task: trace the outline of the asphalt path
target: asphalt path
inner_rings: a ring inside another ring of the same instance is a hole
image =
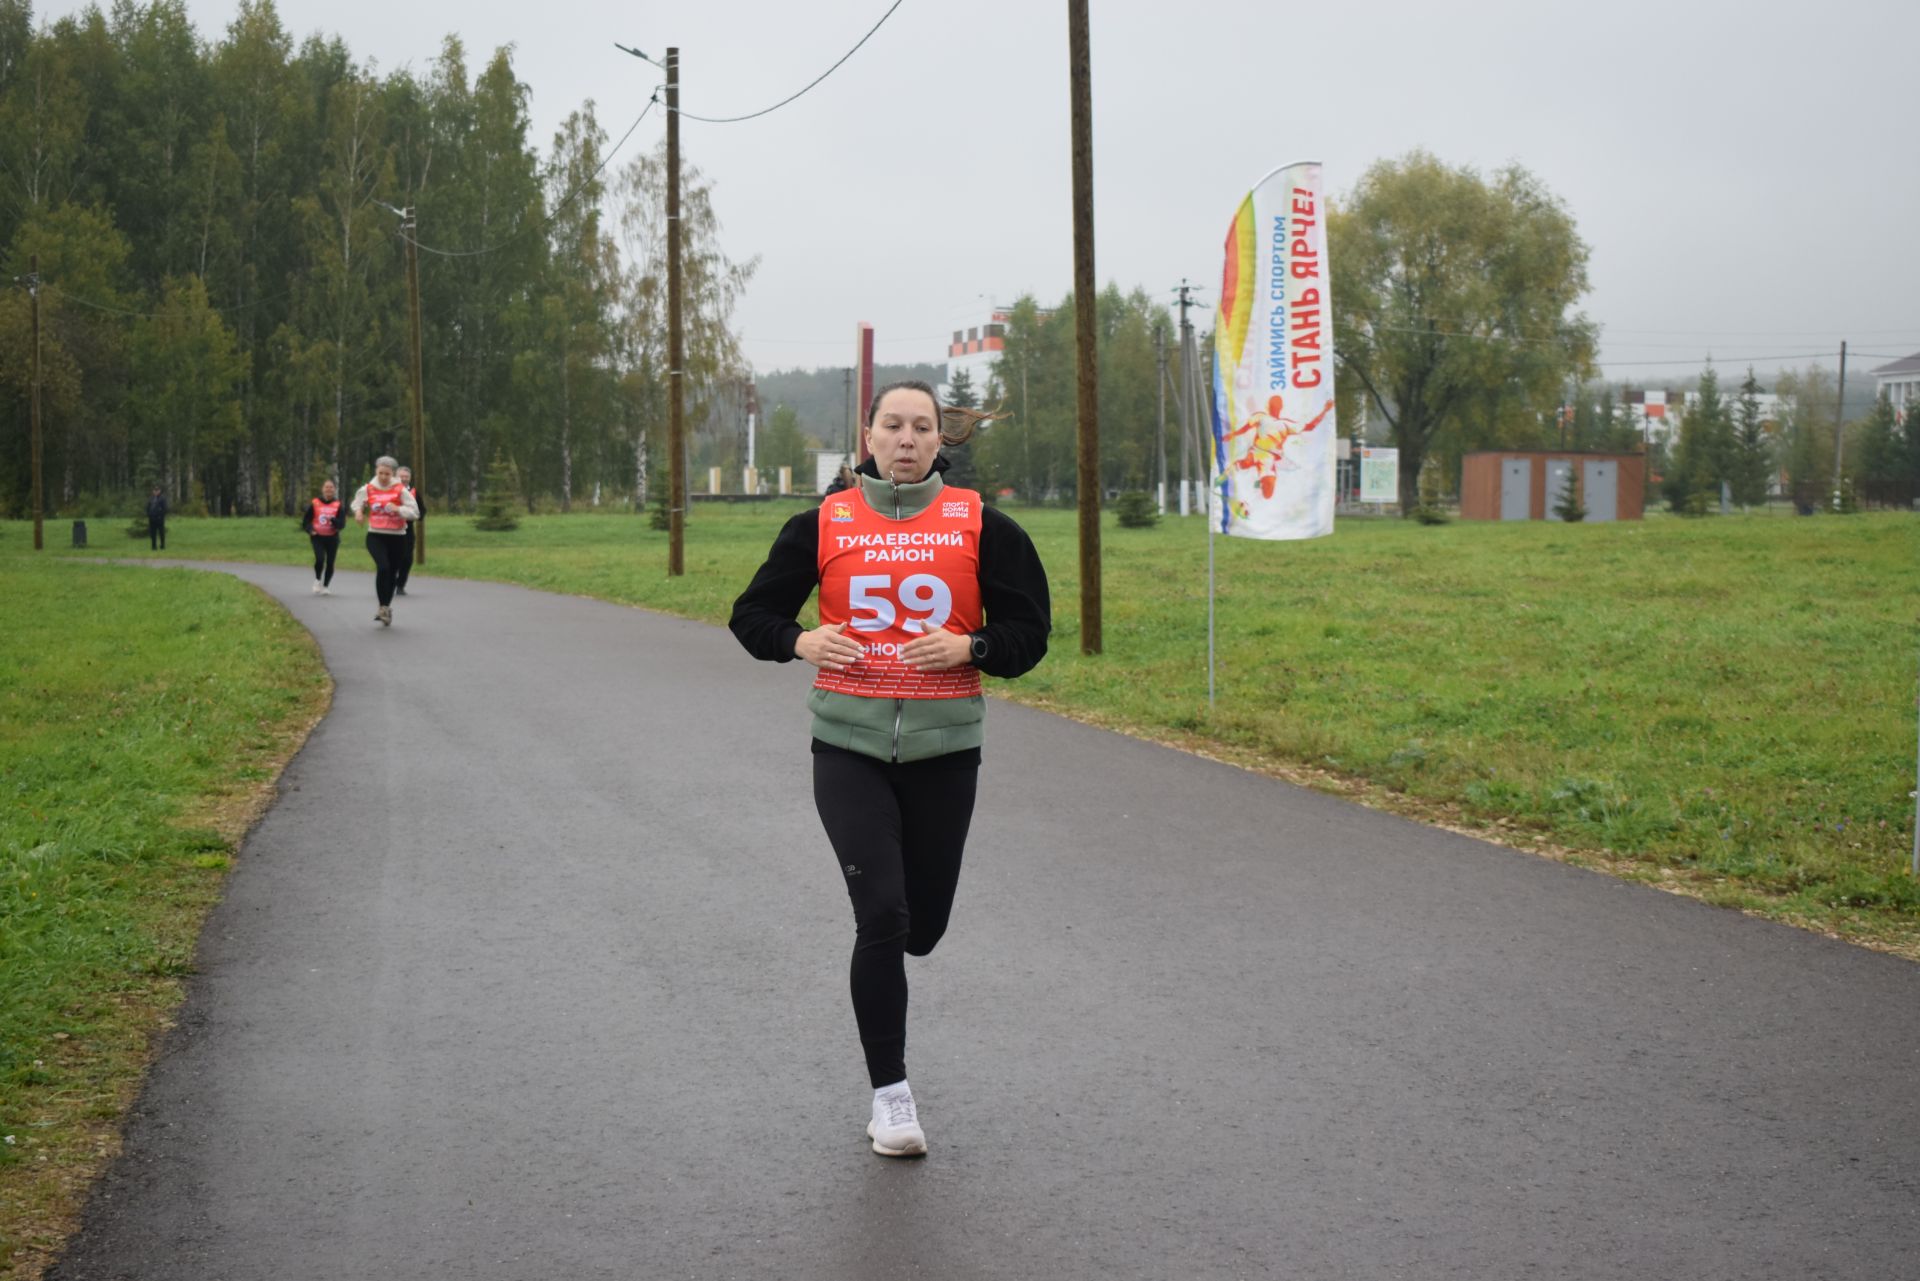
[[[67,1281],[629,1278],[1888,1278],[1920,1276],[1920,966],[1367,810],[1270,779],[1001,702],[991,705],[980,800],[951,931],[933,957],[912,962],[909,1067],[932,1155],[909,1163],[872,1156],[862,1133],[870,1100],[845,988],[852,924],[844,887],[811,805],[804,666],[757,664],[713,626],[512,587],[416,577],[390,631],[374,626],[370,575],[345,573],[322,599],[299,568],[215,566],[266,588],[315,634],[338,686],[333,708],[282,778],[278,801],[250,837],[201,942],[196,977],[78,1237],[51,1276]]]

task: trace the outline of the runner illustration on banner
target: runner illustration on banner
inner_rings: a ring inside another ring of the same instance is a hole
[[[1336,491],[1335,409],[1330,289],[1320,164],[1304,162],[1277,169],[1253,189],[1241,204],[1228,233],[1215,341],[1213,418],[1215,441],[1209,497],[1210,528],[1230,535],[1262,539],[1308,539],[1332,534]]]

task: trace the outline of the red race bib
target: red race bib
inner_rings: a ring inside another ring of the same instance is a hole
[[[969,697],[980,693],[980,672],[970,664],[939,672],[920,672],[899,657],[903,646],[935,629],[967,635],[983,624],[978,577],[981,498],[971,490],[944,487],[923,512],[899,522],[880,515],[856,491],[830,496],[819,510],[819,610],[823,625],[850,624],[847,634],[864,646],[863,657],[844,672],[818,671],[814,687],[863,697],[928,699]]]

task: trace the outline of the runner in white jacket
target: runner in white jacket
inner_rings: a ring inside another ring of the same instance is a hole
[[[412,495],[396,476],[397,462],[391,456],[377,458],[375,477],[357,490],[351,504],[353,517],[367,528],[367,548],[376,566],[376,590],[379,604],[374,620],[384,626],[392,626],[391,605],[398,571],[406,556],[405,539],[409,521],[417,519],[419,512]]]

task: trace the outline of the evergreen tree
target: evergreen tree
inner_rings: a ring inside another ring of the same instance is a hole
[[[1783,458],[1793,504],[1804,515],[1831,507],[1835,391],[1833,374],[1817,365],[1801,371],[1787,371],[1779,378],[1778,389],[1784,406],[1782,417]]]
[[[758,451],[758,460],[763,467],[774,469],[786,467],[791,469],[796,489],[808,483],[809,450],[814,444],[800,429],[798,414],[792,406],[783,403],[776,406],[768,417]]]
[[[1120,494],[1116,506],[1118,522],[1123,528],[1151,528],[1157,525],[1160,518],[1153,497],[1142,489],[1128,489]]]
[[[672,524],[671,519],[670,496],[671,485],[667,482],[663,474],[661,479],[650,487],[652,494],[649,513],[649,528],[662,532],[670,531]]]
[[[1703,514],[1717,507],[1722,481],[1729,477],[1732,452],[1732,433],[1723,399],[1719,390],[1717,372],[1709,361],[1700,378],[1696,400],[1685,411],[1681,421],[1678,447],[1662,488],[1673,511],[1684,514]]]
[[[979,490],[980,486],[973,441],[964,444],[943,446],[942,451],[948,459],[950,466],[944,477],[946,482],[960,488]],[[968,371],[963,368],[956,371],[949,388],[948,403],[955,408],[978,408],[979,400]]]
[[[1734,454],[1732,425],[1719,384],[1717,371],[1710,360],[1699,379],[1695,411],[1700,421],[1700,444],[1704,469],[1703,486],[1709,493],[1709,501],[1717,505],[1723,482],[1731,480]]]
[[[517,528],[519,520],[515,510],[516,498],[506,459],[497,452],[487,472],[486,488],[480,500],[473,526],[479,530],[509,532]]]
[[[1859,425],[1856,435],[1854,472],[1858,492],[1869,502],[1904,507],[1909,505],[1913,496],[1916,478],[1908,471],[1905,432],[1890,401],[1883,393]]]
[[[1580,503],[1575,470],[1568,467],[1565,482],[1553,508],[1554,514],[1563,521],[1574,524],[1585,520],[1587,509]]]
[[[1772,447],[1760,414],[1758,398],[1761,390],[1750,366],[1735,403],[1732,424],[1730,479],[1734,501],[1746,508],[1766,503],[1772,466]]]

